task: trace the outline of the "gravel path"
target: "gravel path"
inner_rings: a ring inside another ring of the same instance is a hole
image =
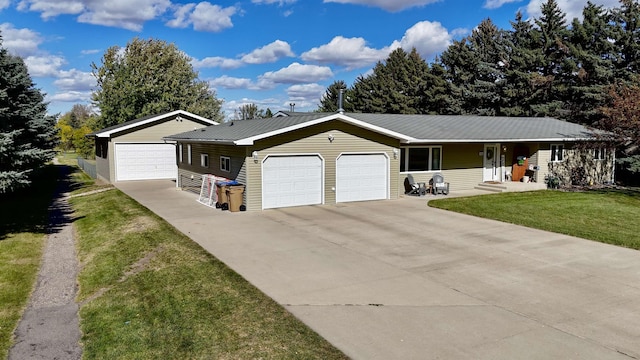
[[[50,209],[50,229],[46,242],[42,265],[40,269],[36,286],[26,310],[15,332],[15,343],[9,352],[8,360],[37,359],[62,359],[66,360],[81,359],[82,351],[79,343],[80,337],[78,307],[76,301],[78,264],[76,254],[70,207],[67,200],[68,182],[68,167],[62,167],[61,182],[55,199]]]

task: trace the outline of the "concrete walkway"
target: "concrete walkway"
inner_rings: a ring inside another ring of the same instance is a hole
[[[61,186],[50,210],[50,223],[41,268],[40,266],[36,287],[30,298],[27,308],[15,332],[15,342],[9,352],[8,360],[41,359],[56,359],[73,360],[81,358],[82,350],[79,343],[81,334],[79,328],[78,305],[75,301],[78,269],[70,207],[66,196],[68,189],[68,167],[61,167]]]
[[[640,252],[566,236],[428,208],[423,197],[327,206],[312,206],[255,212],[231,213],[205,207],[196,201],[196,195],[178,190],[168,181],[120,182],[119,188],[175,226],[264,292],[353,359],[640,359]]]

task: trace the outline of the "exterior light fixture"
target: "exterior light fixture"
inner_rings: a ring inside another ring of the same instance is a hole
[[[395,148],[393,150],[393,158],[396,159],[398,158],[398,150],[399,149]]]
[[[328,140],[331,142],[333,142],[334,138],[335,137],[331,134],[328,135]]]
[[[258,153],[257,151],[253,151],[252,154],[253,159],[255,163],[258,163],[259,159],[258,157]]]

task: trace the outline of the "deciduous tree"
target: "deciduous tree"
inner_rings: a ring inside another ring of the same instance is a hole
[[[110,48],[104,53],[100,66],[92,62],[92,72],[97,81],[98,89],[93,93],[92,100],[100,108],[99,127],[106,127],[149,115],[178,110],[185,110],[216,121],[222,121],[221,100],[217,99],[214,91],[210,90],[208,83],[199,79],[190,62],[190,58],[173,45],[157,39],[142,40],[136,37],[123,48],[116,46]]]

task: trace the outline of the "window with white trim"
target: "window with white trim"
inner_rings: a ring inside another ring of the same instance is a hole
[[[400,161],[400,172],[438,171],[442,169],[442,146],[430,146],[428,147],[407,147],[401,148]]]
[[[192,148],[191,144],[188,144],[187,147],[187,161],[189,165],[192,164]]]
[[[179,162],[182,163],[183,161],[183,144],[179,144],[178,149],[178,154]]]
[[[595,148],[594,151],[593,156],[594,160],[606,160],[606,148]]]
[[[201,154],[201,167],[209,168],[209,158],[208,154]]]
[[[564,155],[564,145],[562,144],[552,144],[551,147],[551,156],[550,161],[553,162],[559,162],[563,161]]]
[[[220,169],[221,171],[230,172],[230,158],[226,156],[220,156]]]

